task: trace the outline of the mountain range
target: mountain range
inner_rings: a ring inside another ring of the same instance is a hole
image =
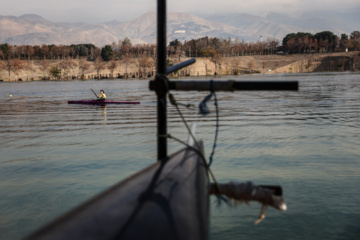
[[[314,33],[322,31],[330,31],[339,36],[343,33],[349,34],[353,31],[360,30],[360,10],[356,10],[344,13],[338,12],[307,12],[297,17],[291,16],[281,13],[269,12],[265,17],[242,13],[229,15],[214,15],[202,17],[186,13],[168,13],[167,22],[168,33],[167,40],[170,41],[176,39],[181,40],[188,40],[195,39],[206,36],[213,37],[237,39],[247,41],[258,41],[269,38],[274,38],[281,41],[288,33],[299,32],[307,32]],[[100,46],[110,44],[126,37],[130,38],[133,44],[142,43],[156,43],[156,13],[149,12],[127,22],[121,22],[116,20],[99,24],[89,24],[81,22],[72,23],[66,22],[51,22],[38,15],[30,14],[23,15],[19,17],[11,16],[0,16],[0,43],[7,43],[13,45],[21,45],[62,44],[66,45],[84,43],[90,43]]]

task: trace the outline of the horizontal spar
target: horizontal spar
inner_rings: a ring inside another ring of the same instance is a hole
[[[166,70],[166,74],[170,74],[171,73],[179,70],[192,64],[196,62],[196,59],[194,58],[190,59],[189,59],[185,61],[175,65],[167,68]]]
[[[219,91],[298,91],[298,81],[240,81],[228,80],[226,81],[169,81],[168,86],[169,90],[190,91],[212,91],[210,90]]]

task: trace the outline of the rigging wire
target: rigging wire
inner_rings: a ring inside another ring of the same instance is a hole
[[[206,159],[202,152],[199,151],[200,147],[197,142],[195,137],[192,132],[179,107],[179,105],[185,106],[189,108],[192,105],[186,105],[178,103],[175,99],[174,95],[169,92],[168,93],[169,100],[172,105],[174,105],[186,128],[187,128],[188,132],[194,141],[196,148],[195,148],[180,140],[170,134],[167,134],[167,137],[175,140],[181,143],[197,152],[201,157],[204,163],[206,168],[214,182],[219,194],[220,194],[220,188],[218,187],[218,183],[215,177],[210,168],[210,164],[211,164],[213,160],[213,156],[215,152],[216,144],[218,135],[219,123],[219,116],[218,103],[215,91],[213,89],[213,79],[210,86],[211,90],[211,94],[205,97],[203,101],[199,104],[199,113],[203,115],[206,115],[210,112],[207,107],[206,102],[208,102],[214,94],[214,102],[216,109],[216,126],[215,137],[213,146],[209,161],[209,163],[206,162]]]

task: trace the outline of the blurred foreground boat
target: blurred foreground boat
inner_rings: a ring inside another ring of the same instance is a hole
[[[162,239],[207,239],[208,231],[208,213],[209,206],[208,189],[203,187],[208,185],[208,178],[204,164],[199,155],[194,149],[186,148],[173,154],[168,159],[159,161],[119,183],[97,196],[29,236],[25,239],[49,239],[53,240],[60,239],[74,240],[85,239]]]

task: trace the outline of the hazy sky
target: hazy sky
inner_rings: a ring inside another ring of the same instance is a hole
[[[25,14],[37,14],[51,21],[58,22],[78,22],[99,23],[114,20],[125,21],[136,18],[144,13],[151,11],[156,11],[156,0],[0,0],[0,15],[8,15],[19,16]],[[248,13],[259,14],[263,14],[269,11],[282,12],[293,14],[308,10],[319,10],[326,11],[330,10],[341,11],[353,9],[360,9],[360,0],[245,0],[168,0],[168,12],[182,12],[200,14]]]

